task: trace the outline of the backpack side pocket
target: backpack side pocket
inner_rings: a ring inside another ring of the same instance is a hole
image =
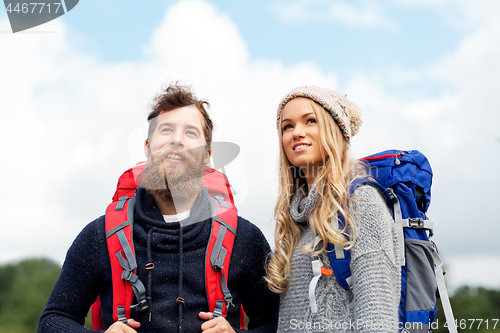
[[[434,310],[436,303],[436,296],[437,284],[434,272],[434,263],[433,254],[434,250],[433,243],[429,241],[407,238],[405,238],[405,245],[407,274],[406,287],[407,292],[406,299],[406,312],[428,310]]]

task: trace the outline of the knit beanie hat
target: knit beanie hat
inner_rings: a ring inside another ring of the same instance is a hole
[[[362,123],[361,116],[361,112],[358,106],[354,103],[347,100],[346,95],[342,95],[328,89],[315,86],[302,86],[294,89],[285,96],[280,103],[277,112],[277,126],[279,131],[281,121],[282,111],[286,104],[291,100],[298,97],[303,97],[311,99],[320,105],[330,113],[339,126],[347,143],[350,144],[351,137],[357,134],[360,126]]]

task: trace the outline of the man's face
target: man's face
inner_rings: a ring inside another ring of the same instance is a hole
[[[146,156],[150,157],[150,153],[156,152],[167,147],[174,152],[188,152],[197,160],[203,160],[205,165],[210,157],[210,152],[205,150],[206,145],[204,131],[204,120],[202,115],[196,106],[192,105],[170,111],[161,113],[157,118],[157,124],[150,139],[145,142]],[[173,156],[164,158],[166,163],[173,165],[182,166],[184,161]]]
[[[208,163],[210,156],[210,151],[206,149],[205,135],[203,131],[204,125],[204,120],[202,115],[196,107],[192,105],[162,113],[158,116],[155,129],[152,134],[150,139],[145,141],[145,152],[148,159],[148,165],[143,175],[143,185],[151,191],[159,193],[165,199],[176,197],[180,199],[186,199],[197,194],[201,185],[202,170],[204,164]]]

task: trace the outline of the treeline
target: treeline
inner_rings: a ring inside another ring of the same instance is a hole
[[[459,332],[500,332],[500,290],[496,290],[464,286],[455,291],[450,300],[452,306],[456,324]],[[445,320],[443,312],[440,305],[440,301],[438,301],[438,309],[434,326],[433,332],[442,333],[449,332],[445,325]]]
[[[54,285],[61,271],[59,264],[46,259],[31,259],[12,264],[0,266],[0,333],[31,333],[36,332],[39,319]],[[494,290],[483,288],[462,287],[456,291],[452,297],[451,301],[459,332],[500,332],[500,290]],[[445,325],[445,320],[439,302],[436,320],[433,327],[433,332],[443,333],[448,331]],[[88,321],[86,326],[90,328]]]
[[[33,259],[31,260],[24,260],[18,263],[0,266],[0,332],[5,333],[31,333],[36,332],[39,319],[61,270],[60,265],[52,261],[45,259]]]

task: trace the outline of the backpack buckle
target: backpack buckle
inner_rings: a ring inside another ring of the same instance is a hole
[[[421,229],[425,227],[424,226],[425,221],[421,218],[408,218],[409,228],[417,229]]]
[[[132,305],[131,304],[130,309],[136,309],[140,311],[141,312],[143,312],[148,309],[148,303],[146,299],[142,299],[142,300],[137,303],[138,304]]]
[[[228,296],[230,297],[224,297],[225,300],[227,305],[226,306],[226,310],[227,310],[231,307],[232,307],[236,306],[233,303],[233,299],[231,295]]]
[[[386,189],[386,191],[389,195],[391,202],[394,204],[398,203],[398,198],[393,189],[389,187],[389,188]]]
[[[222,270],[223,266],[222,267],[221,263],[219,259],[216,259],[218,260],[213,263],[212,264],[213,269],[217,272],[220,272]]]
[[[132,271],[128,270],[123,270],[121,276],[123,280],[130,281],[130,283],[134,283],[138,280],[138,276],[133,273]]]

